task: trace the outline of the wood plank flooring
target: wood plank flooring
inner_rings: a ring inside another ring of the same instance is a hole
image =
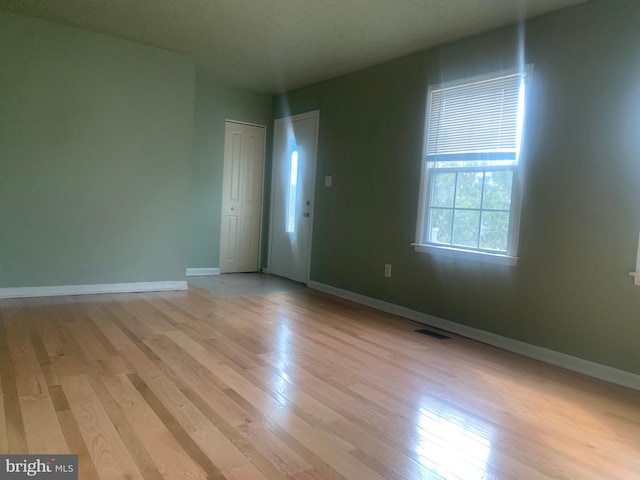
[[[192,285],[190,291],[9,300],[0,300],[0,453],[77,453],[81,479],[373,480],[388,479],[580,479],[640,479],[640,393],[565,371],[460,337],[442,341],[415,333],[417,324],[315,292],[222,298]]]

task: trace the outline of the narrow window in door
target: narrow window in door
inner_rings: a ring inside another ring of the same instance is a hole
[[[295,216],[296,208],[297,188],[298,166],[298,151],[296,150],[291,154],[290,172],[289,193],[287,217],[287,226],[286,231],[289,233],[294,233],[295,229]]]

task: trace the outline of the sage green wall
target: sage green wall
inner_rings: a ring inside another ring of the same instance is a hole
[[[271,95],[261,94],[232,89],[217,85],[205,77],[198,75],[196,80],[192,182],[189,237],[188,268],[210,268],[219,266],[220,229],[221,225],[222,179],[224,163],[224,149],[225,123],[227,119],[267,126],[267,152],[270,152],[272,113]]]
[[[627,273],[634,269],[640,221],[640,58],[639,1],[594,1],[532,20],[521,37],[518,27],[505,28],[274,97],[274,117],[320,109],[320,124],[311,279],[394,303],[474,327],[636,373],[640,373],[640,292]],[[535,64],[528,105],[526,131],[526,187],[522,217],[518,267],[511,267],[416,253],[409,244],[414,240],[423,136],[426,90],[429,84],[515,66],[520,39],[524,39],[526,61]],[[383,264],[393,264],[393,277],[383,277]],[[324,175],[333,175],[333,188],[323,187]]]
[[[185,278],[195,68],[193,58],[139,44],[18,15],[0,12],[0,287],[9,287],[175,280]]]

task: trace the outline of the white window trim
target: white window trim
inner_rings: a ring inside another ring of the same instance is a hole
[[[485,262],[513,266],[517,265],[519,257],[502,254],[495,254],[482,251],[469,250],[462,248],[435,245],[431,244],[423,244],[413,243],[412,245],[417,252],[422,252],[444,257],[455,257],[463,259],[479,260]]]
[[[639,286],[640,286],[640,235],[639,237],[638,248],[637,252],[636,271],[634,272],[630,272],[630,275],[635,278],[634,279],[634,285]]]
[[[421,243],[422,234],[424,230],[425,210],[429,208],[427,200],[429,196],[429,170],[425,159],[428,135],[426,131],[428,122],[427,118],[431,105],[431,90],[435,88],[441,88],[459,85],[488,78],[524,71],[527,87],[530,83],[533,70],[533,64],[528,64],[523,67],[519,67],[463,79],[432,85],[428,87],[425,117],[425,130],[423,136],[423,147],[421,153],[421,167],[420,194],[418,200],[418,218],[416,224],[416,242],[411,244],[416,252],[425,253],[449,257],[455,257],[511,266],[517,266],[519,257],[514,255],[518,252],[521,213],[524,184],[525,156],[522,147],[525,143],[526,121],[527,116],[525,111],[523,121],[520,142],[520,150],[514,176],[516,183],[514,190],[513,205],[510,219],[512,232],[509,239],[507,254],[498,253],[494,254],[483,251],[441,245]],[[640,266],[638,266],[636,284],[640,285]],[[525,89],[525,110],[526,107],[529,88]],[[639,246],[639,263],[640,261],[640,244]]]

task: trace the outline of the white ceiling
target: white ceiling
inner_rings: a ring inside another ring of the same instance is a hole
[[[0,0],[0,8],[180,52],[194,54],[200,70],[220,83],[257,91],[273,93],[317,82],[415,52],[445,42],[485,31],[514,22],[523,17],[531,17],[580,3],[586,0]]]

